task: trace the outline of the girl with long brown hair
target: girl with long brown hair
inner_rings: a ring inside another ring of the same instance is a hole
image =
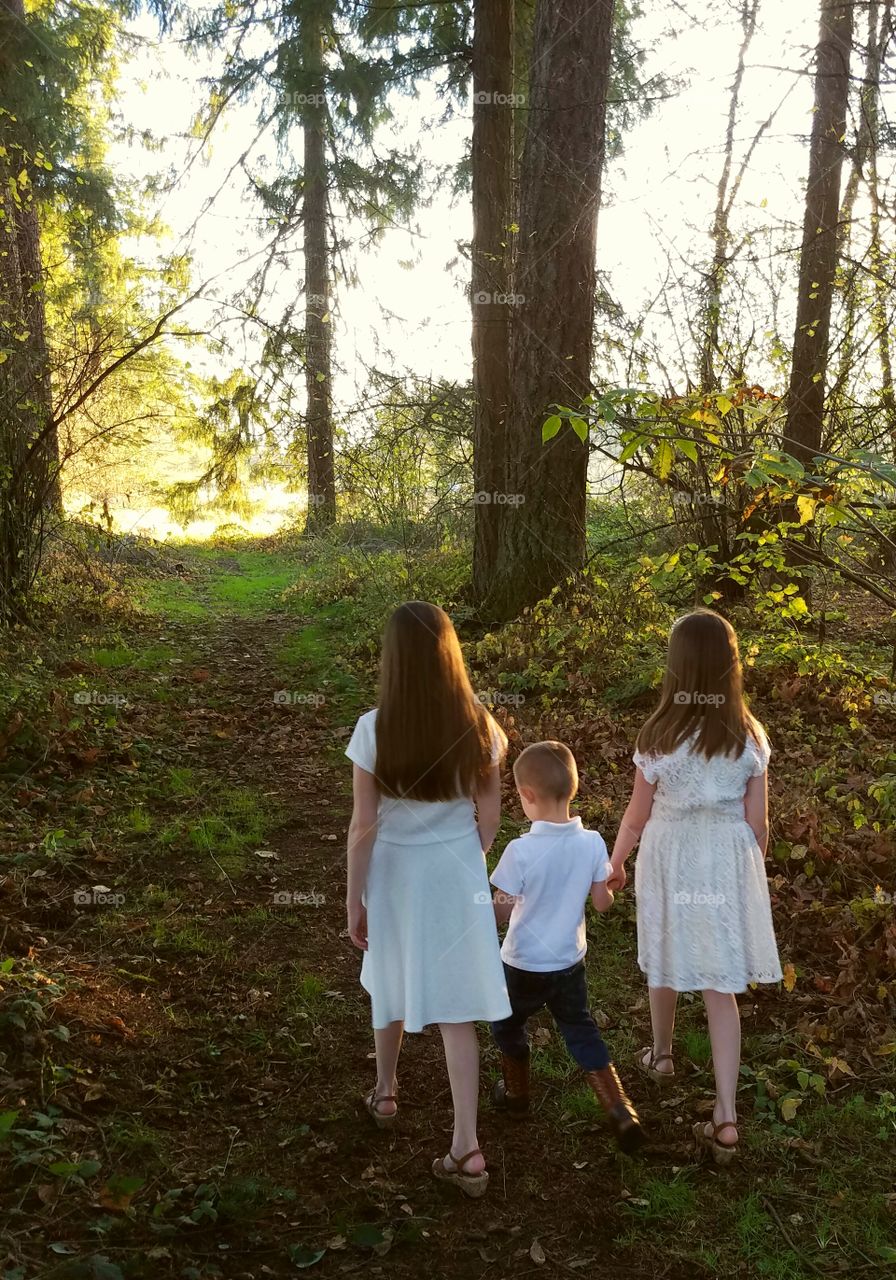
[[[669,1083],[674,1077],[672,1038],[678,992],[701,990],[707,1011],[716,1086],[713,1122],[694,1124],[696,1144],[718,1163],[730,1163],[737,1147],[736,1092],[740,1061],[740,1023],[736,994],[754,983],[774,983],[782,977],[774,933],[764,861],[768,839],[767,772],[770,750],[763,728],[745,705],[737,637],[729,622],[711,610],[699,609],[680,618],[672,629],[659,706],[640,731],[634,756],[635,786],[613,849],[608,888],[620,888],[626,883],[625,860],[640,840],[635,876],[639,965],[648,977],[653,1043],[638,1054],[638,1065],[655,1081]]]
[[[353,762],[354,807],[348,837],[347,915],[350,938],[364,953],[360,980],[371,996],[378,1079],[364,1105],[379,1128],[390,1128],[397,1119],[397,1067],[403,1032],[419,1032],[428,1024],[439,1023],[454,1103],[454,1134],[449,1154],[434,1161],[433,1173],[475,1197],[485,1193],[488,1177],[476,1135],[479,1080],[478,1044],[474,1022],[506,1018],[510,1013],[485,860],[500,820],[500,764],[506,750],[506,738],[473,692],[454,627],[444,610],[424,602],[409,602],[396,609],[388,622],[383,644],[378,708],[361,716],[345,753]]]

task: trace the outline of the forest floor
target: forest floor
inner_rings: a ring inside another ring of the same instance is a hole
[[[711,1104],[709,1049],[698,1001],[682,1000],[676,1084],[664,1093],[633,1072],[632,1053],[649,1038],[646,993],[636,967],[632,894],[625,893],[609,918],[589,920],[591,997],[652,1140],[638,1160],[620,1156],[548,1020],[535,1028],[535,1108],[531,1122],[510,1127],[483,1104],[480,1136],[493,1177],[485,1200],[473,1203],[431,1179],[430,1163],[450,1142],[450,1097],[437,1031],[408,1037],[402,1057],[400,1122],[389,1135],[373,1129],[358,1102],[374,1079],[369,1007],[358,982],[359,957],[344,934],[344,844],[350,809],[350,773],[342,753],[355,717],[372,703],[370,676],[345,658],[353,615],[339,604],[307,617],[279,597],[302,570],[285,551],[184,548],[182,570],[142,580],[139,611],[123,613],[114,635],[103,613],[2,655],[35,711],[3,732],[0,844],[0,1132],[1,1280],[207,1280],[357,1273],[464,1278],[573,1273],[672,1280],[737,1275],[793,1280],[811,1276],[887,1272],[896,1261],[894,1037],[879,1016],[891,994],[880,976],[856,1000],[838,988],[838,972],[878,927],[878,903],[854,934],[822,951],[790,932],[791,898],[777,906],[794,983],[744,996],[743,1154],[730,1171],[696,1162],[689,1127]],[[619,770],[619,786],[603,808],[608,838],[621,810],[630,728],[622,724],[597,764]],[[496,1075],[496,1056],[483,1033],[483,1083]],[[511,793],[501,839],[520,828]],[[596,813],[593,788],[582,793],[586,820]],[[808,932],[828,928],[823,909]]]

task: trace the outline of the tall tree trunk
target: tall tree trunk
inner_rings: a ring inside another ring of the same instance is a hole
[[[511,310],[511,233],[513,190],[513,136],[514,12],[516,0],[474,0],[472,178],[473,230],[471,283],[472,317],[473,385],[475,399],[474,446],[475,525],[473,563],[473,589],[476,600],[486,599],[495,569],[506,484],[505,417],[508,405]]]
[[[735,134],[739,111],[741,90],[746,68],[746,57],[755,32],[760,0],[745,0],[741,15],[743,35],[729,101],[729,109],[725,140],[723,166],[717,190],[716,206],[711,234],[713,255],[707,278],[700,363],[701,390],[711,392],[720,385],[715,362],[719,352],[722,295],[728,271],[731,239],[730,221],[733,199],[731,192]]]
[[[330,282],[328,236],[328,182],[326,152],[327,112],[325,97],[324,22],[320,4],[313,0],[304,6],[301,16],[301,37],[308,88],[303,109],[304,160],[303,169],[303,218],[306,302],[305,323],[305,360],[308,502],[305,532],[317,531],[334,525],[336,514],[331,365]]]
[[[798,290],[796,322],[784,447],[808,467],[821,448],[833,290],[838,258],[840,191],[847,112],[854,5],[851,0],[822,0],[815,83],[815,100]]]
[[[870,0],[868,21],[868,49],[864,92],[862,103],[862,122],[868,138],[867,152],[868,186],[871,205],[869,263],[872,279],[873,301],[871,317],[877,342],[881,371],[881,397],[889,434],[892,453],[896,459],[896,392],[888,312],[888,304],[891,287],[886,277],[886,257],[881,238],[882,205],[878,170],[881,72],[887,48],[893,36],[893,0],[884,0],[878,25],[878,1]]]
[[[539,0],[535,18],[527,135],[520,174],[519,235],[514,286],[516,300],[511,337],[511,400],[507,426],[507,506],[501,527],[498,559],[485,610],[491,617],[508,618],[539,599],[583,564],[588,448],[567,425],[548,444],[542,444],[542,426],[552,403],[576,406],[590,390],[596,274],[596,234],[605,143],[606,104],[610,73],[614,0]]]
[[[45,331],[45,308],[39,225],[30,176],[32,161],[15,112],[19,80],[28,73],[28,28],[22,0],[0,0],[0,101],[6,109],[0,116],[0,344],[6,351],[0,366],[0,617],[7,621],[23,617],[26,596],[39,566],[47,510],[59,506],[59,462],[57,436],[52,410],[50,367]]]

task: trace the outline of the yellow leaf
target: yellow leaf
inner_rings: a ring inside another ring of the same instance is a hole
[[[872,1051],[877,1056],[890,1056],[896,1054],[896,1041],[895,1041],[879,1046]]]
[[[798,1097],[785,1097],[780,1104],[781,1117],[786,1121],[792,1121],[798,1109],[802,1102],[802,1098]]]
[[[811,497],[804,495],[797,497],[797,507],[799,512],[800,522],[801,526],[811,521],[814,515],[817,504],[817,500]]]
[[[657,450],[654,459],[654,465],[659,478],[663,480],[667,479],[671,471],[672,465],[674,458],[674,450],[671,444],[667,441],[662,441]]]
[[[794,966],[790,963],[784,965],[783,976],[783,984],[787,992],[793,992],[796,982],[796,974]]]

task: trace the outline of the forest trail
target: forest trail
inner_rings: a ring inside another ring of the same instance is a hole
[[[46,780],[37,769],[25,805],[62,808],[54,855],[28,879],[24,907],[3,935],[20,950],[35,946],[41,969],[60,988],[52,1019],[67,1026],[65,1065],[35,1079],[29,1054],[60,1060],[41,1029],[28,1040],[18,1085],[22,1120],[13,1131],[15,1156],[33,1172],[9,1197],[8,1280],[156,1278],[258,1280],[311,1267],[322,1276],[356,1272],[465,1277],[600,1269],[602,1277],[688,1277],[718,1274],[713,1235],[724,1219],[754,1261],[786,1260],[768,1275],[802,1275],[779,1219],[809,1198],[836,1192],[806,1187],[821,1163],[816,1143],[796,1141],[779,1149],[749,1127],[743,1167],[725,1175],[695,1163],[689,1125],[710,1097],[707,1048],[696,1008],[682,1008],[681,1080],[667,1095],[634,1074],[630,1051],[646,1037],[646,1004],[634,964],[630,900],[612,924],[590,924],[592,997],[652,1139],[643,1159],[619,1156],[548,1020],[535,1029],[535,1115],[530,1123],[511,1127],[483,1104],[480,1138],[493,1175],[487,1198],[476,1205],[432,1181],[429,1163],[450,1141],[450,1095],[437,1031],[407,1038],[401,1062],[400,1124],[388,1135],[373,1129],[359,1101],[374,1079],[368,1002],[358,982],[359,958],[344,933],[344,847],[350,808],[350,774],[342,751],[354,721],[372,692],[339,654],[345,641],[338,609],[303,618],[280,600],[296,564],[273,554],[208,552],[187,561],[184,575],[147,581],[142,611],[114,642],[61,667],[62,681],[90,687],[91,738],[62,735]],[[757,997],[744,1025],[754,1047],[771,1043],[780,1024],[774,998]],[[483,1034],[483,1093],[498,1065]],[[126,697],[122,713],[104,719],[103,696]],[[80,810],[91,838],[73,839]]]

